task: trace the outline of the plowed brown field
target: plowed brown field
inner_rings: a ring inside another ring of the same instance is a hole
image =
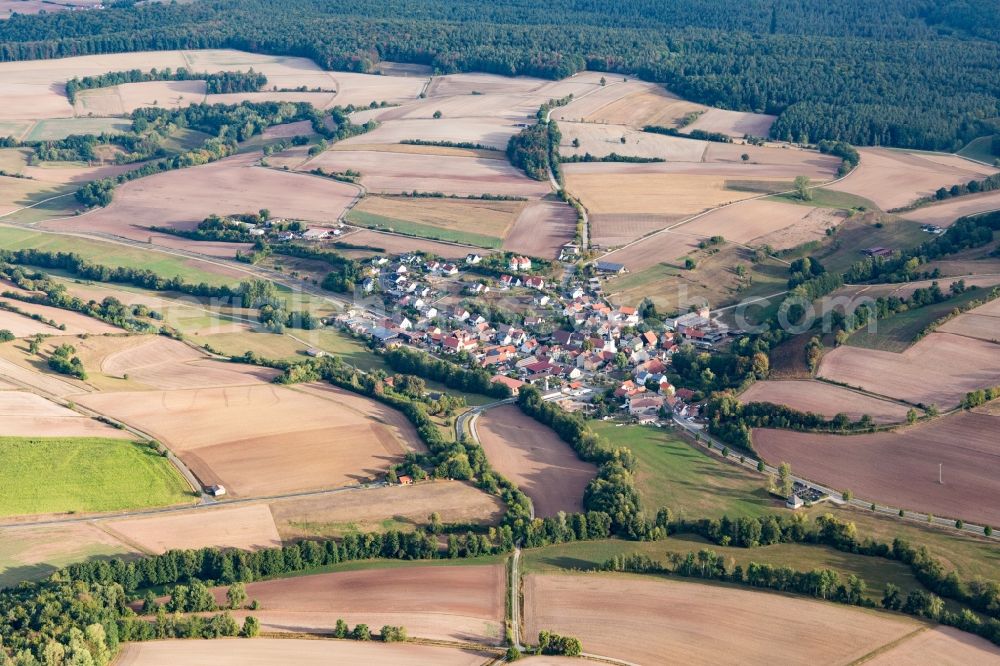
[[[542,201],[529,204],[523,209],[508,232],[503,244],[503,249],[545,258],[558,258],[560,248],[575,237],[577,216],[575,210],[565,203],[552,201]]]
[[[591,464],[579,460],[574,451],[551,430],[526,415],[517,406],[509,405],[488,410],[477,420],[476,429],[491,465],[512,481],[531,498],[537,517],[553,516],[560,511],[577,512],[582,510],[583,491],[596,474],[596,468]]]
[[[261,609],[236,615],[252,614],[260,619],[264,630],[288,632],[329,632],[339,617],[349,624],[364,623],[375,629],[386,624],[406,626],[410,636],[451,641],[497,643],[501,641],[505,604],[506,571],[502,565],[412,566],[388,569],[374,569],[313,575],[247,584],[248,599],[258,599]],[[217,598],[224,599],[226,588],[217,588]]]
[[[830,419],[840,412],[847,414],[854,421],[866,414],[870,416],[878,423],[903,422],[909,407],[901,404],[875,398],[842,387],[811,380],[804,381],[763,381],[754,383],[740,397],[741,402],[767,402],[787,406],[800,411],[818,413]]]
[[[989,524],[1000,524],[1000,505],[993,501],[1000,493],[1000,480],[995,473],[1000,463],[1000,417],[977,412],[959,412],[936,420],[887,433],[856,435],[831,435],[764,429],[753,430],[754,447],[770,462],[789,462],[797,474],[835,488],[849,488],[858,496],[909,509]],[[943,483],[939,483],[939,465],[942,465]]]
[[[527,636],[534,637],[543,629],[580,638],[584,651],[639,664],[660,664],[668,654],[670,663],[699,664],[739,663],[744,664],[802,663],[847,664],[917,629],[920,625],[909,619],[822,602],[713,585],[620,575],[530,575],[524,578],[524,617]]]

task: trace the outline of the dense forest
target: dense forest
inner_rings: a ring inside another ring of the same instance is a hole
[[[428,64],[443,72],[476,70],[557,78],[588,69],[616,71],[663,83],[680,95],[705,104],[779,115],[771,133],[778,139],[826,140],[954,150],[976,136],[997,133],[1000,122],[1000,18],[995,2],[971,3],[961,0],[749,0],[736,4],[722,0],[625,0],[615,3],[581,0],[487,2],[483,0],[382,0],[368,4],[337,0],[289,0],[280,4],[261,0],[208,0],[191,4],[120,2],[103,11],[14,17],[0,24],[0,61],[154,49],[231,47],[259,52],[311,57],[323,68],[373,72],[381,59]]]

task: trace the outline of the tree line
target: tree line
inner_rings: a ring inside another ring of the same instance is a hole
[[[202,80],[206,82],[206,93],[211,94],[254,92],[261,90],[267,82],[266,75],[252,71],[225,71],[213,73],[203,72],[193,72],[185,68],[181,67],[175,70],[168,68],[159,70],[153,67],[148,73],[139,69],[111,72],[105,74],[71,78],[65,85],[66,94],[71,104],[75,104],[77,92],[84,90],[111,87],[123,84],[158,81],[177,81]]]
[[[403,18],[393,3],[364,8],[346,0],[318,3],[295,0],[278,8],[265,0],[227,0],[206,5],[127,3],[101,11],[14,17],[0,26],[0,61],[161,49],[230,48],[311,58],[326,69],[373,72],[382,59],[425,64],[441,72],[470,71],[562,78],[586,69],[619,72],[666,84],[675,93],[704,105],[779,115],[771,136],[795,141],[842,140],[857,145],[882,145],[955,150],[977,136],[996,133],[1000,72],[978,64],[1000,61],[996,15],[959,0],[894,0],[878,3],[842,2],[833,7],[821,0],[788,3],[754,0],[735,7],[723,0],[700,0],[693,11],[677,11],[675,3],[635,0],[608,5],[594,0],[561,0],[541,6],[501,5],[480,0],[417,0]]]
[[[643,131],[649,133],[653,133],[683,138],[687,138],[712,142],[728,143],[732,143],[732,138],[726,134],[696,129],[693,129],[687,132],[682,132],[678,129],[669,127],[653,125],[648,125],[643,127]]]
[[[908,567],[916,579],[929,591],[914,589],[903,599],[897,586],[887,583],[880,604],[882,608],[924,617],[979,635],[1000,645],[1000,584],[982,579],[962,580],[954,570],[949,571],[922,546],[915,548],[905,540],[896,537],[891,543],[858,537],[854,523],[839,520],[828,514],[818,518],[814,526],[808,526],[802,516],[779,517],[774,515],[751,518],[680,521],[671,525],[671,530],[698,534],[718,545],[751,548],[781,543],[808,543],[829,546],[840,551],[899,562]],[[711,579],[807,595],[848,604],[877,607],[866,595],[867,587],[862,579],[852,576],[844,583],[836,572],[828,569],[799,572],[786,567],[751,562],[745,567],[728,565],[725,559],[709,549],[701,549],[698,553],[668,554],[668,562],[661,562],[641,554],[617,556],[605,562],[601,569],[639,573],[668,573],[685,576]],[[956,611],[947,610],[942,598],[969,606]],[[987,616],[982,620],[976,612]]]
[[[392,369],[398,372],[426,378],[442,383],[449,388],[472,393],[477,393],[499,399],[509,398],[512,392],[506,385],[492,381],[490,373],[481,368],[467,369],[449,361],[435,358],[427,353],[402,347],[397,347],[384,353],[383,358]]]
[[[1000,212],[992,212],[960,218],[941,235],[929,240],[914,248],[898,252],[889,257],[868,257],[853,264],[844,274],[844,280],[853,283],[874,281],[887,282],[897,282],[910,281],[923,276],[918,270],[921,265],[942,257],[968,249],[981,247],[992,242],[996,231],[1000,230]],[[929,278],[937,276],[925,275]]]

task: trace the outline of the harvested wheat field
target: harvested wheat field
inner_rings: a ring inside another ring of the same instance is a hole
[[[180,51],[164,51],[95,55],[64,58],[0,63],[0,79],[4,82],[0,93],[6,103],[0,107],[0,119],[22,119],[73,118],[74,111],[65,94],[65,82],[71,78],[139,68],[143,70],[184,67],[189,66]]]
[[[109,87],[84,90],[77,93],[74,110],[77,115],[114,116],[124,115],[142,107],[179,108],[201,103],[206,101],[206,85],[204,81],[192,80],[188,81],[157,81],[129,83]]]
[[[817,374],[821,377],[852,386],[859,386],[868,391],[913,403],[932,404],[945,409],[956,406],[968,391],[1000,384],[1000,348],[991,343],[948,333],[935,332],[928,335],[902,353],[897,353],[846,346],[836,348],[824,355]],[[960,322],[961,316],[952,321]]]
[[[115,662],[116,666],[174,666],[181,663],[191,666],[269,666],[282,663],[293,663],[303,666],[326,666],[332,664],[365,664],[370,666],[479,666],[488,660],[488,655],[464,649],[407,643],[386,644],[378,642],[335,640],[256,638],[252,640],[238,639],[219,639],[208,641],[184,640],[166,640],[124,644],[120,654]]]
[[[1000,417],[982,413],[960,412],[933,421],[886,433],[855,435],[830,435],[755,428],[753,434],[754,446],[766,460],[773,462],[788,461],[797,474],[835,488],[849,488],[861,497],[874,499],[895,506],[988,524],[1000,524],[1000,506],[988,499],[997,497],[1000,492],[1000,481],[994,473],[1000,463],[1000,442],[995,435],[1000,429]],[[938,483],[939,465],[943,465],[944,484]]]
[[[374,101],[381,103],[399,104],[417,99],[428,79],[421,77],[365,74],[337,71],[338,72],[323,72],[334,80],[337,92],[333,104],[341,106],[353,105],[358,106],[369,104]]]
[[[560,201],[538,201],[530,204],[521,211],[503,242],[502,249],[545,258],[557,258],[561,247],[575,239],[577,216],[575,209]]]
[[[499,643],[504,639],[502,630],[505,607],[506,573],[503,564],[490,565],[436,566],[415,565],[388,569],[371,569],[302,576],[247,584],[247,596],[260,602],[260,610],[233,614],[238,617],[251,614],[260,618],[263,631],[327,633],[340,617],[349,624],[364,623],[375,629],[387,624],[405,626],[410,636],[430,639],[468,642]],[[224,598],[226,588],[216,588],[217,598]]]
[[[224,362],[208,359],[205,354],[175,340],[157,336],[107,356],[100,363],[101,372],[110,377],[123,377],[127,375],[130,382],[136,382],[145,387],[164,390],[249,385],[269,382],[277,373],[270,369],[247,365]]]
[[[562,135],[560,153],[565,156],[590,154],[596,157],[602,157],[613,153],[630,156],[665,159],[671,162],[682,162],[701,163],[709,142],[637,131],[624,126],[568,122],[564,122],[559,125]],[[573,140],[579,140],[579,147],[573,147]]]
[[[582,512],[583,491],[596,474],[596,467],[577,458],[576,453],[551,430],[525,414],[516,406],[508,405],[485,411],[477,421],[475,426],[485,452],[493,467],[516,484],[533,502],[536,517],[555,516],[559,511]]]
[[[58,397],[65,397],[76,394],[88,392],[89,388],[84,384],[68,378],[63,379],[53,374],[37,372],[34,368],[29,369],[0,356],[0,375],[6,380],[11,380],[20,384],[27,385]],[[24,358],[18,351],[17,356]]]
[[[515,201],[501,201],[373,196],[364,198],[352,211],[366,213],[392,219],[408,221],[443,229],[503,238],[507,235],[508,230],[525,207],[525,202]]]
[[[14,314],[19,317],[26,318],[37,315],[47,320],[54,320],[56,324],[65,327],[58,331],[57,335],[69,335],[88,334],[97,335],[123,333],[122,329],[92,317],[74,311],[44,305],[13,300],[4,300],[0,302],[7,303],[28,315],[28,316],[2,311],[0,315]],[[48,329],[47,334],[51,334],[54,332]],[[35,322],[34,318],[28,320]],[[0,328],[5,327],[0,323]]]
[[[0,20],[11,18],[11,14],[31,15],[43,12],[50,13],[78,8],[92,8],[96,5],[101,4],[101,0],[60,0],[56,3],[49,0],[0,0]]]
[[[622,263],[630,272],[635,273],[662,263],[678,265],[683,263],[682,259],[686,255],[696,249],[702,237],[695,234],[689,234],[680,227],[677,232],[666,230],[651,235],[621,249],[611,251],[601,258],[613,262]]]
[[[337,95],[332,92],[289,92],[263,91],[257,92],[215,94],[206,95],[205,102],[209,104],[238,104],[244,102],[258,103],[267,102],[294,103],[303,102],[311,104],[320,110],[336,106]],[[306,135],[313,133],[310,128]]]
[[[146,227],[154,225],[191,229],[211,214],[227,214],[251,212],[267,207],[274,216],[293,218],[314,222],[336,222],[356,195],[357,187],[333,180],[253,166],[256,157],[249,155],[237,155],[210,164],[165,172],[132,181],[117,188],[112,205],[77,217],[43,223],[43,227],[61,230],[103,232],[147,241],[150,233]]]
[[[494,118],[464,117],[434,119],[430,118],[431,111],[426,118],[383,121],[377,129],[345,141],[344,147],[356,144],[394,144],[415,139],[430,141],[465,142],[485,145],[499,150],[505,148],[510,138],[519,131],[512,121]]]
[[[532,180],[506,162],[489,159],[391,153],[376,151],[326,151],[299,168],[312,169],[319,167],[332,171],[358,170],[362,173],[361,181],[371,192],[398,193],[406,191],[435,192],[460,195],[494,194],[532,197],[546,195],[550,190],[549,184]]]
[[[108,425],[26,391],[5,390],[0,392],[0,430],[4,436],[43,437],[96,437],[134,439],[131,434]]]
[[[867,414],[877,423],[895,423],[905,421],[908,409],[906,405],[872,397],[846,388],[812,380],[800,381],[779,381],[757,381],[739,397],[743,403],[756,402],[768,402],[779,405],[784,405],[800,411],[820,414],[829,419],[840,413],[845,413],[854,421]]]
[[[726,178],[717,176],[658,173],[637,173],[627,169],[621,169],[616,166],[602,170],[594,169],[583,173],[575,169],[565,171],[567,189],[580,199],[590,213],[681,215],[692,215],[725,204],[753,197],[755,193],[726,190]],[[597,167],[607,165],[589,164],[578,166]]]
[[[752,242],[756,245],[767,241],[757,239],[768,238],[776,249],[792,248],[805,242],[825,238],[825,229],[837,226],[845,217],[837,210],[815,208],[766,199],[755,199],[712,211],[675,229],[679,233],[693,234],[706,238],[719,235],[730,241],[743,244]]]
[[[778,661],[801,663],[848,664],[920,627],[914,620],[817,601],[714,585],[624,575],[530,575],[524,577],[524,617],[527,636],[534,636],[543,629],[581,638],[583,651],[642,664],[662,663],[664,655],[681,664],[716,664],[729,662],[737,653],[741,664],[772,664]],[[719,629],[721,608],[724,612],[725,631]]]
[[[269,495],[350,485],[381,476],[389,464],[400,459],[406,451],[423,448],[409,423],[402,415],[374,401],[328,386],[318,386],[310,392],[260,383],[237,387],[91,394],[79,402],[148,432],[176,452],[205,486],[220,483],[234,496]]]
[[[20,338],[32,337],[38,334],[47,335],[57,335],[61,333],[58,327],[58,320],[55,327],[21,314],[5,310],[0,310],[0,330],[6,330],[12,333],[15,337]],[[10,303],[14,307],[19,307],[20,302],[0,301],[0,303]]]
[[[1000,191],[990,192],[964,196],[922,207],[912,211],[901,213],[904,218],[924,224],[932,224],[944,227],[949,226],[961,217],[992,211],[1000,210]]]
[[[745,134],[757,137],[767,137],[776,118],[772,115],[733,111],[712,108],[708,110],[692,123],[683,129],[687,131],[700,130],[708,132],[718,132],[736,138],[742,138]]]
[[[938,626],[918,633],[895,646],[881,653],[865,663],[874,666],[921,666],[925,664],[934,664],[938,666],[966,666],[970,664],[1000,664],[1000,647],[982,638],[952,627]]]
[[[331,536],[351,532],[381,531],[389,528],[408,531],[419,525],[428,524],[430,513],[437,512],[443,523],[480,524],[495,524],[503,514],[503,505],[496,497],[489,495],[466,483],[457,481],[435,481],[408,486],[396,486],[346,491],[312,497],[277,500],[270,503],[270,511],[281,537],[287,540],[296,540],[319,536]]]
[[[120,165],[108,164],[97,166],[82,166],[78,163],[52,162],[42,162],[33,166],[25,166],[22,170],[24,174],[41,183],[66,184],[84,183],[93,180],[114,177],[120,174],[140,167],[142,164]]]
[[[478,94],[479,95],[492,95],[504,93],[530,93],[549,83],[547,80],[523,76],[513,77],[484,73],[457,73],[434,77],[427,89],[427,98]]]
[[[685,215],[623,214],[604,213],[589,215],[590,237],[592,245],[604,248],[610,248],[623,245],[673,225],[685,219]]]
[[[101,526],[110,533],[148,553],[160,554],[173,549],[196,549],[208,547],[235,548],[250,550],[282,546],[282,542],[267,504],[254,504],[243,506],[189,510],[162,514],[149,517],[102,521]]]
[[[69,564],[95,558],[109,558],[115,556],[130,556],[138,552],[92,524],[82,523],[0,528],[0,588],[15,585],[22,580],[35,580],[45,578],[58,569]]]
[[[616,124],[639,128],[650,126],[677,127],[687,115],[704,110],[704,106],[673,96],[660,85],[636,81],[626,83],[616,84],[610,88],[623,96],[604,104],[583,118],[585,122]],[[597,92],[580,101],[575,108],[573,103],[564,108],[562,115],[568,118],[572,118],[581,111],[584,104],[588,104],[593,99],[603,101]]]
[[[859,150],[861,157],[860,165],[843,180],[830,186],[830,189],[852,193],[869,199],[885,210],[906,206],[919,198],[933,195],[938,188],[966,182],[997,172],[994,168],[958,158],[942,160],[933,158],[938,156],[919,154],[880,148],[864,148]]]
[[[479,251],[483,248],[455,243],[445,243],[432,240],[362,229],[342,236],[340,240],[357,245],[378,248],[380,253],[393,254],[402,254],[407,252],[418,251],[425,252],[442,257],[455,259],[464,257],[470,252]],[[371,256],[373,252],[363,251],[366,256]]]
[[[817,152],[819,151],[792,147],[786,144],[767,144],[760,146],[745,144],[710,142],[706,149],[704,158],[706,162],[710,162],[720,165],[738,164],[744,167],[764,168],[769,167],[777,169],[771,173],[785,175],[791,180],[798,175],[806,175],[815,180],[830,180],[835,178],[841,162],[839,158]],[[745,153],[750,159],[745,162],[742,158]],[[776,171],[779,166],[782,170]]]
[[[368,143],[348,144],[344,142],[339,142],[329,149],[335,151],[347,150],[352,151],[366,151],[459,157],[476,157],[484,159],[493,159],[503,161],[507,159],[505,153],[501,151],[482,149],[458,148],[448,146],[393,143],[381,144]],[[281,157],[287,159],[291,167],[297,155],[293,153],[294,148],[281,153]],[[305,152],[300,153],[305,157]]]
[[[37,203],[41,200],[63,195],[69,198],[72,194],[72,188],[60,187],[53,184],[19,178],[0,176],[0,215],[9,214],[27,206]]]

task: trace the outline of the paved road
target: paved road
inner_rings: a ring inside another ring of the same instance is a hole
[[[892,507],[856,497],[849,502],[845,502],[841,499],[841,492],[804,478],[792,475],[793,480],[827,495],[834,504],[840,505],[849,504],[854,507],[870,511],[873,502],[875,506],[874,513],[884,516],[912,522],[928,523],[928,514],[905,509],[904,516],[899,516],[899,507]],[[673,420],[675,424],[701,439],[713,454],[722,456],[722,448],[730,448],[710,435],[701,428],[681,418],[675,414]],[[730,451],[726,457],[728,461],[756,471],[760,461],[744,454],[744,461],[740,462],[740,455]],[[935,525],[956,530],[954,520],[935,516],[930,522]],[[983,526],[964,523],[960,531],[985,536]],[[777,473],[777,467],[765,464],[765,473]],[[990,538],[1000,541],[1000,536],[995,532]]]

